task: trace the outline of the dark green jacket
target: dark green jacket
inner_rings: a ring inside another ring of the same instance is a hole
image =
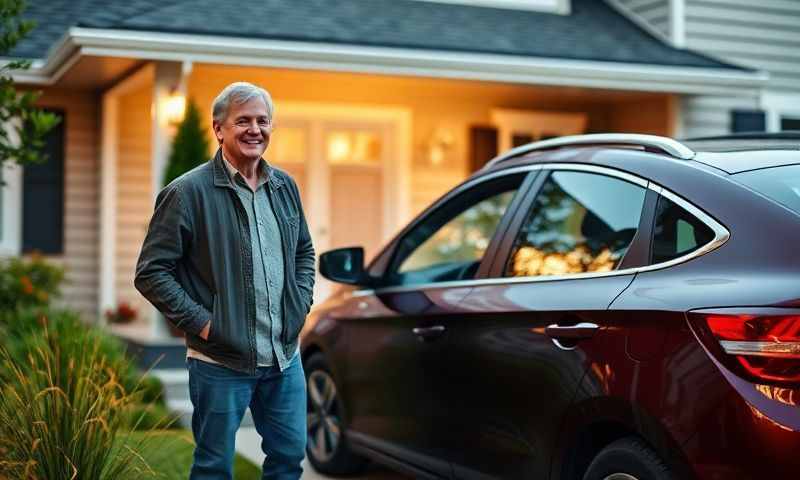
[[[256,309],[253,285],[252,254],[248,220],[218,151],[213,159],[174,180],[159,193],[136,268],[135,286],[174,326],[185,332],[188,346],[233,369],[254,374],[256,366]],[[296,184],[287,173],[269,166],[268,194],[280,229],[285,273],[282,299],[283,311],[282,339],[286,357],[290,359],[297,346],[298,336],[311,305],[315,273],[313,248]],[[198,336],[208,320],[212,321],[208,341]]]

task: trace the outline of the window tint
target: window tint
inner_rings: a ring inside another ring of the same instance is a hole
[[[449,201],[426,218],[402,239],[386,281],[386,285],[404,285],[470,279],[474,276],[494,234],[525,175],[510,175],[485,183]]]
[[[537,196],[515,242],[505,271],[505,276],[537,276],[609,271],[615,269],[625,254],[637,230],[645,197],[645,188],[616,178],[593,173],[562,171],[552,173]]]
[[[681,207],[664,196],[660,196],[656,208],[652,254],[652,263],[659,263],[671,260],[688,254],[713,240],[715,235],[712,229]]]

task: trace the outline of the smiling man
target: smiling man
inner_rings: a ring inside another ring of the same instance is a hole
[[[186,333],[190,394],[193,405],[192,428],[196,444],[190,479],[231,479],[236,434],[246,408],[250,406],[266,457],[263,467],[263,479],[299,479],[306,440],[306,404],[305,379],[299,355],[298,336],[311,305],[314,279],[314,252],[296,184],[286,173],[273,167],[261,157],[268,147],[273,128],[273,103],[265,89],[242,81],[226,86],[213,103],[213,130],[220,147],[212,160],[176,179],[160,192],[137,265],[135,286],[172,324]]]

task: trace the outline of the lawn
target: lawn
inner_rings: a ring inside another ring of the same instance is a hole
[[[134,446],[144,435],[149,437],[141,452],[143,458],[155,474],[155,478],[170,480],[184,480],[189,477],[189,472],[192,462],[192,456],[194,445],[191,432],[184,430],[158,430],[149,432],[131,432]],[[261,468],[245,458],[237,454],[235,459],[234,470],[234,477],[238,480],[261,480]],[[149,476],[143,475],[144,479]]]

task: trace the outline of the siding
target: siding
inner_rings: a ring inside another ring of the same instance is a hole
[[[150,112],[152,93],[152,85],[121,97],[119,105],[119,126],[117,198],[115,256],[116,260],[115,285],[117,302],[128,302],[144,316],[150,311],[150,305],[135,289],[133,282],[136,264],[153,208],[153,195],[151,185],[151,132],[152,122]]]
[[[670,34],[670,27],[669,0],[613,0],[608,3],[616,4],[639,19],[643,21],[663,35],[668,38]]]
[[[65,268],[65,283],[62,290],[63,298],[57,303],[80,311],[87,320],[94,321],[97,315],[98,290],[99,192],[99,100],[95,94],[45,88],[38,104],[44,107],[64,110],[66,125],[64,211],[64,255],[46,257],[51,261]]]
[[[762,0],[755,2],[748,0],[686,0],[686,35],[688,48],[715,56],[725,61],[767,71],[771,74],[767,89],[779,93],[791,93],[800,94],[800,2],[793,0]]]
[[[700,137],[727,134],[731,132],[731,111],[735,109],[757,109],[759,105],[758,98],[705,96],[687,96],[682,99],[681,107],[684,137]]]

